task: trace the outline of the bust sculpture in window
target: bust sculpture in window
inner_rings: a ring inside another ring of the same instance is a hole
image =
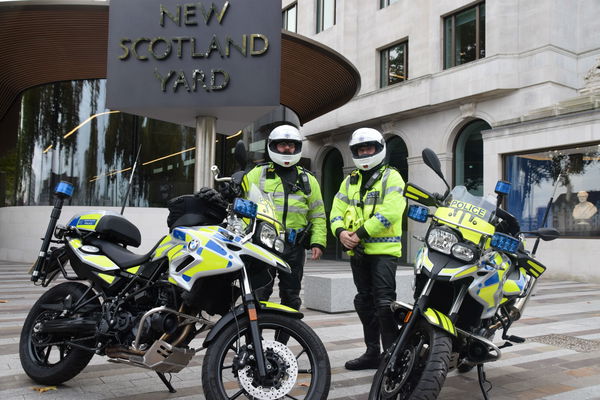
[[[579,203],[575,206],[573,210],[572,215],[575,220],[577,224],[589,224],[589,220],[597,213],[597,209],[595,205],[587,200],[588,198],[588,193],[585,191],[578,191],[577,195]]]

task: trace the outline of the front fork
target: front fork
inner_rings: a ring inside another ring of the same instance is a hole
[[[407,340],[412,330],[419,318],[423,317],[423,313],[426,308],[429,294],[431,291],[433,284],[433,280],[429,279],[426,284],[412,310],[405,318],[405,323],[402,325],[400,335],[393,346],[391,355],[388,362],[389,370],[391,373],[395,373],[396,365],[396,360],[400,351]]]
[[[249,327],[254,354],[259,376],[262,379],[266,377],[266,363],[263,351],[261,336],[258,324],[257,303],[254,295],[252,291],[247,272],[244,267],[241,270],[241,280],[242,297],[245,309],[249,319]]]

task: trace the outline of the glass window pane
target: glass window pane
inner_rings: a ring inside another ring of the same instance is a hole
[[[483,144],[481,131],[492,128],[484,120],[475,120],[464,127],[457,140],[455,148],[455,184],[465,186],[472,195],[483,196]]]
[[[484,58],[485,56],[485,3],[479,6],[480,11],[479,28],[479,58]]]
[[[105,109],[105,80],[89,80],[85,81],[59,82],[29,89],[22,96],[17,148],[16,168],[12,203],[16,205],[51,205],[53,189],[60,180],[67,180],[75,185],[74,196],[69,200],[68,205],[105,206],[122,206],[140,140],[142,149],[131,191],[130,204],[141,206],[164,206],[168,198],[193,191],[193,151],[177,156],[167,156],[194,146],[194,129],[115,112]],[[162,161],[151,161],[163,157]]]
[[[445,18],[444,21],[444,68],[448,68],[459,65],[485,57],[485,3],[481,3],[476,6],[467,9]],[[479,11],[479,22],[476,18]],[[477,41],[479,35],[479,42]]]
[[[295,32],[297,31],[296,20],[297,22],[297,15],[296,17],[297,11],[297,7],[295,4],[294,6],[289,9],[288,8],[287,19],[287,26],[286,28],[288,31]]]
[[[462,12],[456,15],[455,24],[456,24],[455,43],[455,52],[456,66],[476,59],[476,9],[471,9]]]
[[[600,237],[600,216],[598,212],[600,205],[600,144],[592,144],[587,146],[557,150],[551,150],[519,155],[510,155],[505,158],[505,176],[513,185],[508,197],[507,209],[519,220],[522,230],[533,230],[542,226],[543,218],[549,198],[555,197],[550,208],[546,225],[558,229],[563,236],[583,237]],[[555,181],[560,175],[555,193],[554,189]]]
[[[448,68],[454,66],[453,59],[452,55],[453,55],[452,45],[453,41],[453,26],[452,22],[454,17],[449,17],[445,19],[444,30],[445,28],[444,37],[444,68]]]
[[[290,7],[283,11],[283,28],[287,30],[292,32],[296,32],[296,21],[297,5],[295,4],[291,7]]]
[[[322,29],[324,30],[334,25],[335,21],[335,0],[323,0],[323,24]]]
[[[381,51],[381,87],[383,87],[403,81],[407,79],[407,67],[405,64],[407,59],[406,55],[408,44],[405,42]]]

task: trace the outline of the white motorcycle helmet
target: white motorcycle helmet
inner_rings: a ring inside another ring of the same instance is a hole
[[[357,168],[365,171],[369,170],[378,165],[383,161],[386,155],[386,144],[381,133],[375,129],[369,128],[359,128],[353,132],[349,146],[352,153],[353,160]],[[374,145],[376,149],[375,154],[358,156],[358,149],[366,145]]]
[[[289,125],[280,125],[271,131],[268,140],[268,145],[267,147],[269,156],[272,161],[277,164],[284,167],[291,167],[299,162],[302,154],[302,137],[299,131],[296,127]],[[295,148],[292,154],[278,152],[277,145],[280,142],[295,142]]]

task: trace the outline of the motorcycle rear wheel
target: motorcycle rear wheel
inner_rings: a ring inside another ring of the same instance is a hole
[[[432,326],[422,319],[415,326],[403,346],[398,353],[396,360],[396,370],[394,374],[389,370],[392,366],[390,358],[393,347],[387,352],[375,375],[369,395],[369,400],[391,399],[408,400],[432,400],[436,399],[444,383],[448,369],[452,346],[451,338],[448,333]]]
[[[73,305],[82,297],[88,287],[81,283],[75,282],[65,282],[51,288],[42,295],[33,306],[26,318],[20,335],[19,352],[21,364],[26,374],[35,382],[45,385],[57,385],[73,378],[85,368],[95,353],[67,345],[55,345],[51,344],[65,339],[64,334],[59,338],[53,335],[36,332],[36,325],[44,321],[53,320],[60,316],[60,312],[42,308],[42,304],[61,304],[70,294]],[[82,335],[75,331],[70,335],[70,339],[76,339]],[[95,303],[100,307],[100,302],[96,298]]]
[[[277,314],[267,314],[259,316],[259,325],[263,346],[263,352],[269,364],[268,378],[261,382],[256,367],[251,358],[253,352],[246,347],[251,344],[248,319],[244,318],[226,327],[208,349],[203,361],[202,374],[202,382],[205,398],[209,400],[219,400],[239,398],[265,399],[282,398],[289,395],[296,399],[319,400],[327,399],[331,379],[329,359],[323,344],[313,330],[300,320]],[[241,369],[235,362],[243,352],[248,360]]]

